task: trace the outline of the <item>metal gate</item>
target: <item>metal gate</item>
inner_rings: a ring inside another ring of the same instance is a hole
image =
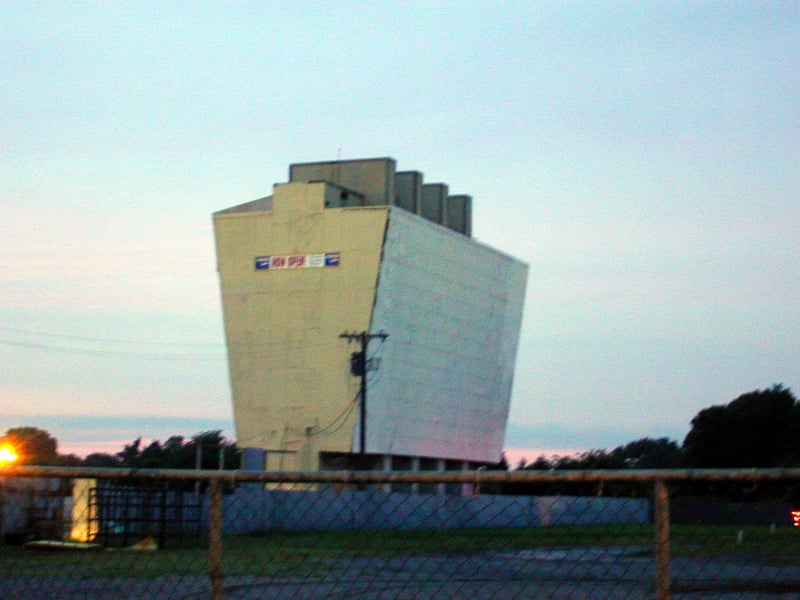
[[[89,538],[107,547],[128,547],[137,544],[157,544],[158,548],[183,548],[197,545],[203,542],[202,498],[200,494],[162,487],[136,487],[109,485],[100,485],[89,489],[88,515]]]

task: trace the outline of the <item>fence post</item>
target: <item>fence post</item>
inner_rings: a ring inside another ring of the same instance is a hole
[[[222,542],[222,490],[220,481],[216,479],[209,480],[210,492],[209,539],[209,551],[208,555],[209,565],[209,571],[212,593],[212,600],[223,600]]]
[[[655,547],[656,577],[655,583],[657,600],[670,600],[670,582],[669,511],[668,489],[663,480],[656,480],[654,492],[655,502]]]

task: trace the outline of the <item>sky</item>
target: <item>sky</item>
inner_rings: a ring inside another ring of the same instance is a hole
[[[17,426],[44,427],[58,439],[61,453],[117,452],[136,438],[159,439],[217,429],[234,436],[211,217],[214,211],[268,195],[294,162],[392,156],[401,170],[421,170],[427,181],[446,181],[452,192],[473,195],[473,237],[529,264],[529,278],[505,448],[511,460],[614,447],[645,437],[668,437],[681,443],[698,411],[779,382],[800,393],[800,10],[796,2],[413,2],[146,2],[6,2],[0,3],[0,388],[0,433]]]

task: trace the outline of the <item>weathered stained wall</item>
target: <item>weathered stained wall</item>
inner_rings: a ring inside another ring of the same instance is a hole
[[[358,160],[317,162],[311,163],[299,163],[291,165],[289,175],[291,182],[326,181],[350,190],[354,190],[363,195],[365,204],[373,206],[393,204],[396,164],[393,158],[372,158]]]

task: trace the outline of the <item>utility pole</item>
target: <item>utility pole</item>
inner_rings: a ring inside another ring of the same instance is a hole
[[[359,438],[360,454],[365,454],[366,444],[366,412],[367,390],[367,375],[368,369],[367,351],[370,340],[376,338],[384,340],[389,336],[384,331],[373,335],[366,331],[358,333],[343,332],[339,337],[347,339],[349,343],[356,341],[360,343],[361,350],[351,354],[351,373],[356,376],[360,376],[360,425]]]

